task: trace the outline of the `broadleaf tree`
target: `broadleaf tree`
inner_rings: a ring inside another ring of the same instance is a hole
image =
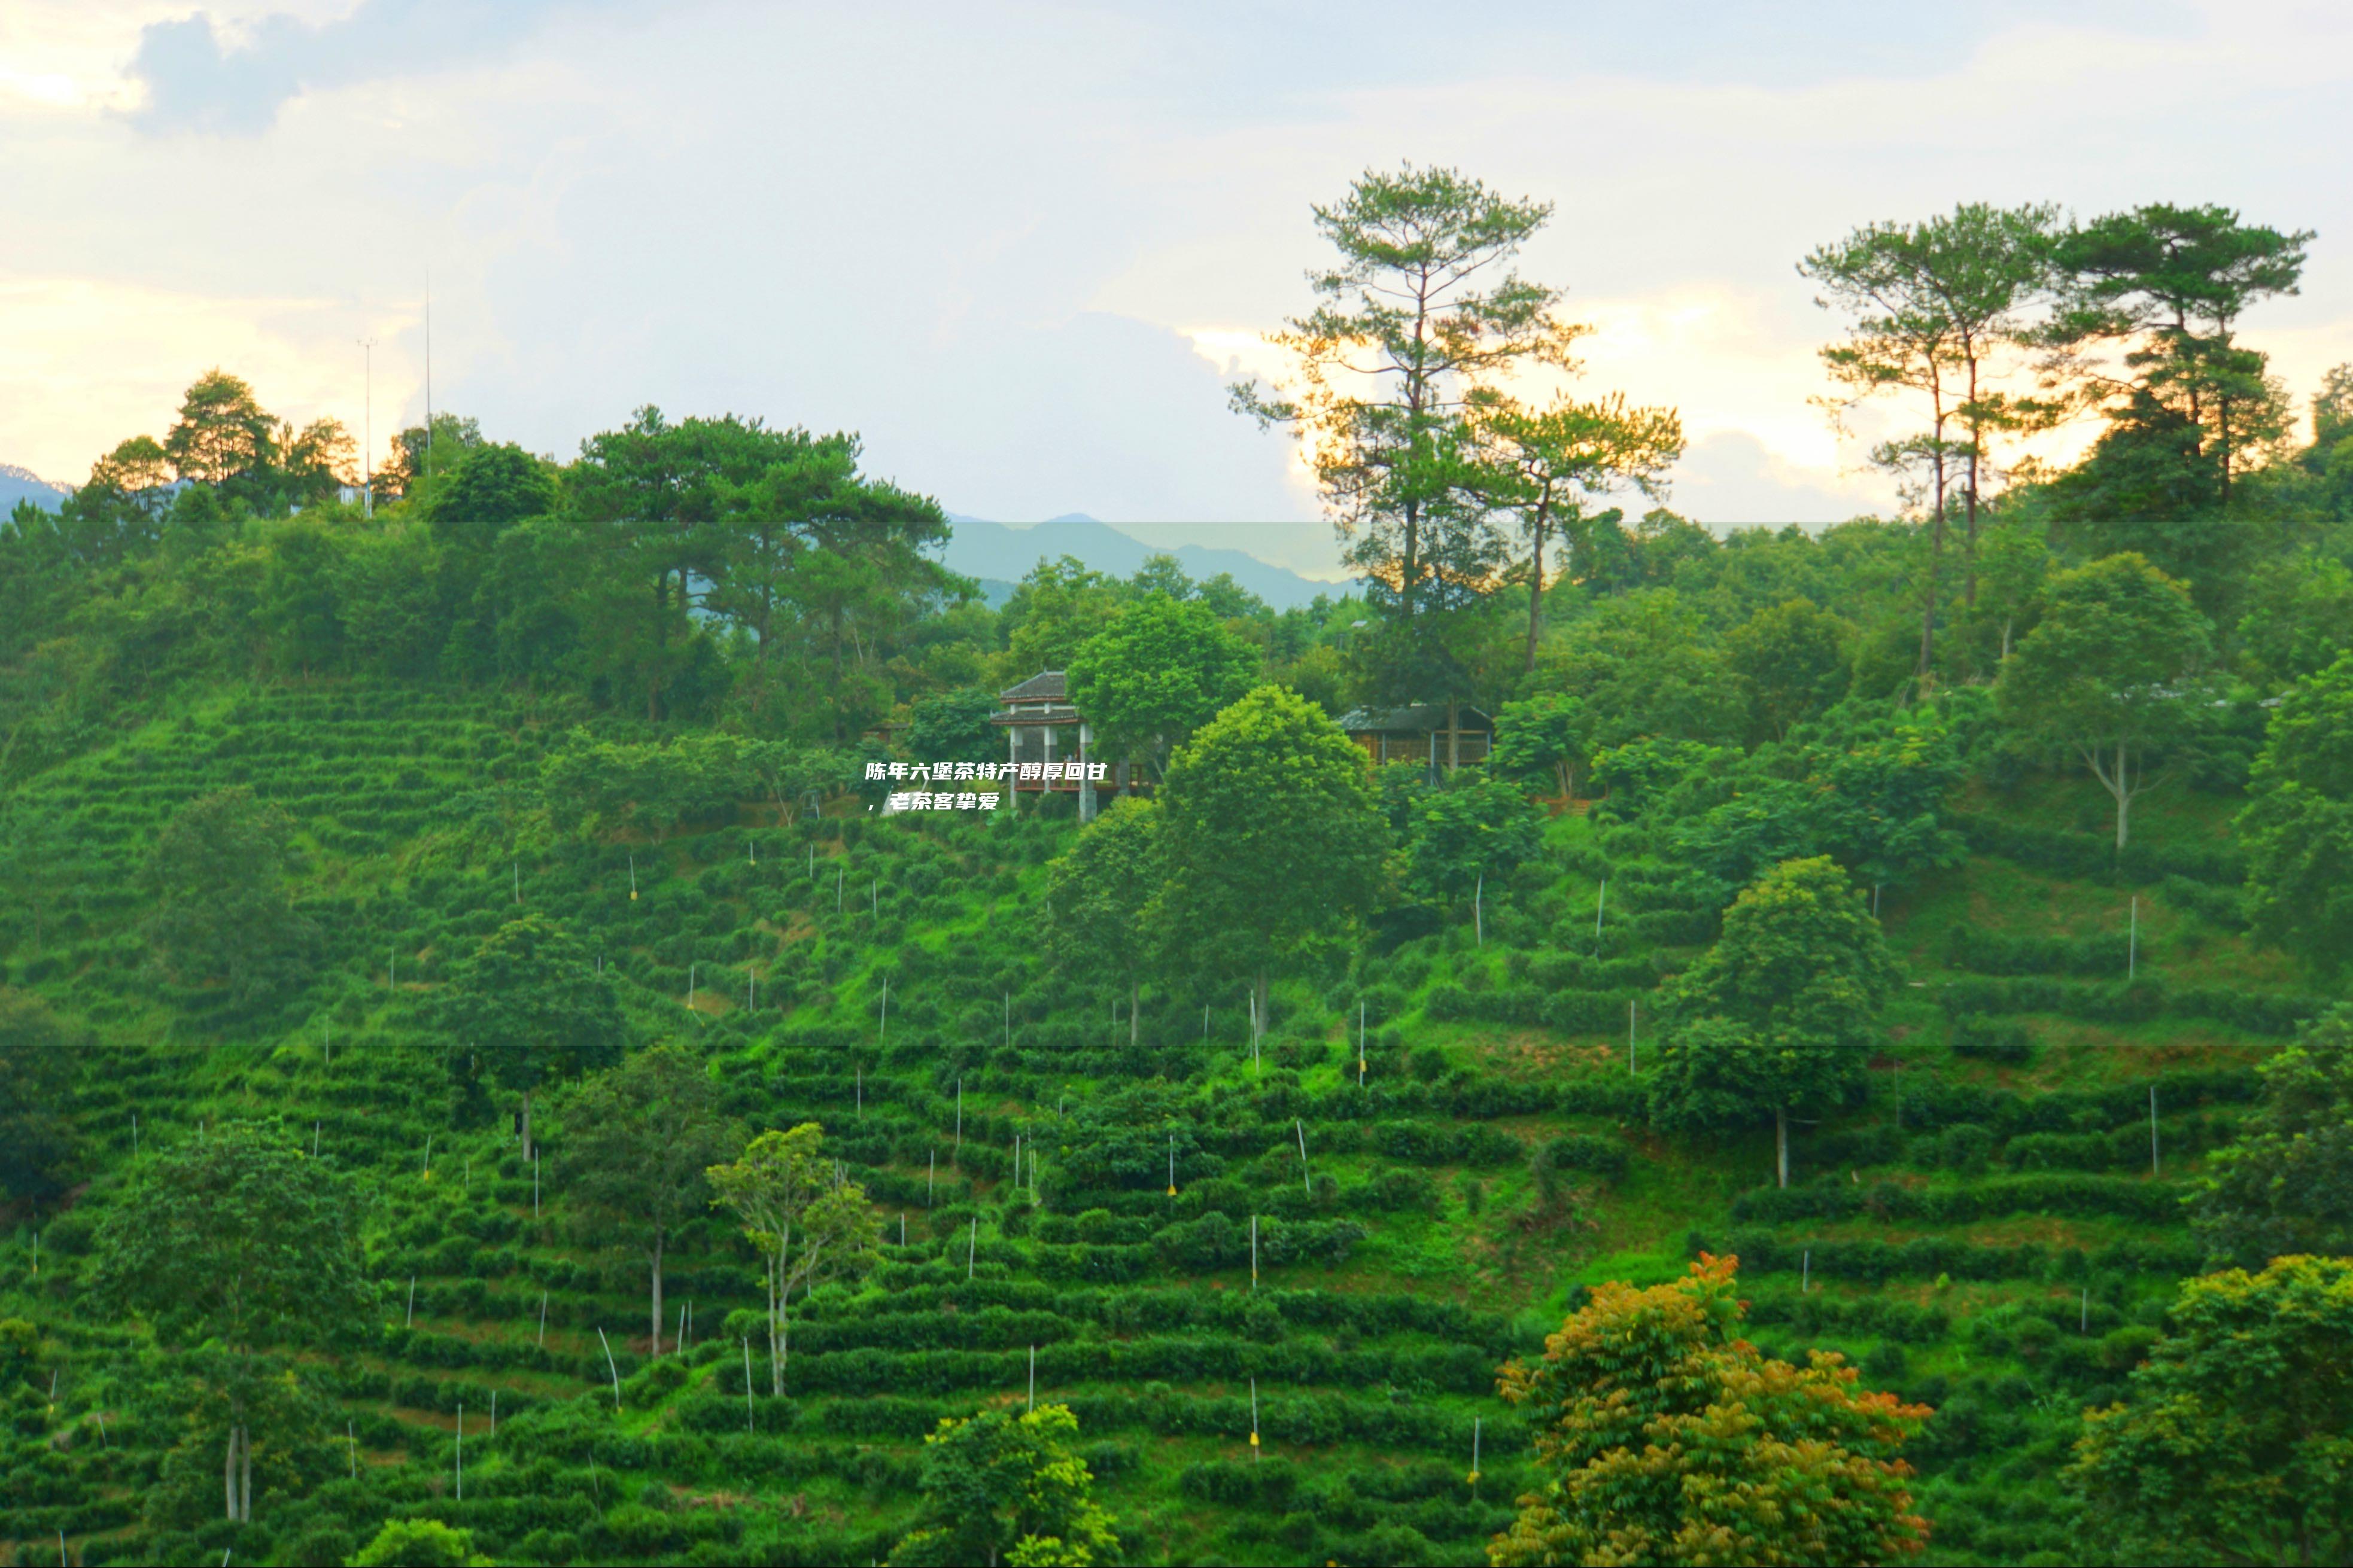
[[[1740,1334],[1746,1305],[1736,1297],[1736,1259],[1704,1255],[1683,1279],[1646,1289],[1606,1282],[1547,1341],[1541,1359],[1506,1363],[1499,1383],[1504,1398],[1531,1414],[1538,1488],[1521,1497],[1512,1528],[1491,1542],[1488,1559],[1499,1568],[1532,1568],[1556,1563],[1824,1564],[1885,1562],[1924,1551],[1930,1527],[1915,1510],[1903,1450],[1933,1412],[1857,1386],[1858,1373],[1838,1353],[1812,1351],[1804,1368],[1766,1357]]]
[[[524,1162],[534,1157],[534,1098],[543,1089],[613,1066],[620,1061],[628,1034],[610,979],[596,971],[589,950],[560,924],[536,913],[505,922],[455,964],[437,1000],[452,1073],[463,1083],[482,1070],[501,1088],[519,1098],[517,1131]]]
[[[1155,780],[1165,777],[1168,753],[1202,724],[1250,690],[1260,674],[1256,647],[1223,626],[1205,605],[1154,593],[1121,607],[1111,623],[1081,645],[1068,665],[1069,699],[1086,717],[1092,730],[1092,752],[1099,760],[1137,757]]]
[[[1343,933],[1371,910],[1382,886],[1388,834],[1367,774],[1366,758],[1318,708],[1280,687],[1261,687],[1217,716],[1175,755],[1159,798],[1166,879],[1150,909],[1151,922],[1207,973],[1250,975],[1261,1029],[1266,1025],[1271,977]]]
[[[784,1394],[789,1350],[789,1310],[792,1292],[825,1279],[854,1273],[870,1260],[878,1238],[876,1220],[860,1185],[842,1180],[833,1161],[822,1152],[823,1127],[812,1122],[757,1134],[733,1161],[711,1166],[705,1173],[712,1194],[712,1205],[733,1212],[760,1258],[768,1304],[765,1315],[773,1395]]]
[[[1078,973],[1112,980],[1126,992],[1130,1046],[1138,1043],[1141,987],[1159,953],[1150,904],[1164,878],[1160,808],[1151,801],[1124,796],[1082,831],[1073,845],[1048,867],[1047,943],[1058,961]]]
[[[309,1154],[277,1123],[222,1122],[134,1167],[130,1183],[101,1221],[95,1242],[94,1297],[124,1316],[145,1320],[160,1343],[178,1355],[226,1405],[225,1516],[232,1521],[251,1520],[252,1412],[269,1402],[269,1385],[295,1371],[283,1352],[353,1328],[375,1300],[363,1274],[357,1239],[358,1207],[349,1180]]]
[[[2208,623],[2192,605],[2188,589],[2137,554],[2124,552],[2058,574],[2047,585],[2042,620],[2018,644],[1996,688],[2000,710],[2013,724],[2048,745],[2074,752],[2116,802],[2115,843],[2119,852],[2128,844],[2130,808],[2136,798],[2168,775],[2159,758],[2199,734],[2204,716],[2202,679],[2211,652]]]
[[[1666,1003],[1673,1024],[1650,1084],[1653,1113],[1664,1125],[1694,1127],[1737,1125],[1768,1114],[1775,1125],[1777,1179],[1785,1187],[1788,1177],[1788,1121],[1792,1109],[1834,1107],[1857,1085],[1877,1038],[1874,1017],[1896,982],[1897,967],[1847,873],[1827,856],[1785,861],[1761,875],[1725,911],[1719,940],[1673,984]]]
[[[649,1268],[651,1352],[659,1356],[663,1344],[665,1256],[671,1236],[705,1205],[706,1172],[743,1146],[741,1132],[723,1119],[714,1087],[702,1063],[683,1047],[663,1044],[638,1053],[609,1070],[586,1079],[565,1096],[558,1108],[560,1178],[579,1206],[579,1229],[586,1237],[614,1242],[639,1252]]]

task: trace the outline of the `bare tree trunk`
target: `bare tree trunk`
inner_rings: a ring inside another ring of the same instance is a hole
[[[240,1522],[251,1522],[251,1449],[249,1431],[240,1421],[237,1430],[240,1471],[238,1519]]]
[[[1545,586],[1545,555],[1547,520],[1545,504],[1540,504],[1533,528],[1531,601],[1526,643],[1525,668],[1531,673],[1535,669],[1541,626],[1542,602]]]
[[[1776,1113],[1778,1185],[1786,1189],[1788,1184],[1788,1156],[1787,1107],[1777,1107]]]
[[[233,1417],[227,1430],[224,1461],[225,1516],[229,1522],[237,1522],[238,1518],[237,1478],[237,1462],[238,1445],[238,1428]]]
[[[661,1353],[663,1314],[663,1254],[665,1236],[658,1229],[651,1253],[650,1284],[651,1289],[651,1355],[658,1356]]]
[[[2116,748],[2115,793],[2117,802],[2116,848],[2119,856],[2127,844],[2129,804],[2132,793],[2127,769],[2127,754],[2125,743],[2119,740]]]
[[[784,1387],[781,1347],[778,1330],[781,1308],[778,1289],[782,1254],[778,1253],[771,1258],[767,1281],[769,1307],[766,1322],[772,1376],[772,1394],[782,1396]]]

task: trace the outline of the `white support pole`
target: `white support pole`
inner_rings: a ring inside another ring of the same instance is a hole
[[[967,1280],[973,1278],[976,1257],[976,1239],[977,1219],[976,1215],[972,1219],[968,1237]]]
[[[621,1396],[617,1365],[614,1361],[608,1342],[601,1326],[598,1330],[601,1343],[608,1359],[608,1368],[612,1380],[617,1415],[621,1408]]]
[[[1306,1152],[1303,1136],[1303,1121],[1294,1118],[1294,1126],[1298,1140],[1302,1160],[1303,1176],[1303,1188],[1312,1198],[1312,1187],[1310,1184]]]
[[[1258,1460],[1261,1446],[1258,1405],[1254,1375],[1250,1379],[1251,1411],[1251,1428],[1250,1437],[1250,1444],[1254,1463]]]
[[[1596,931],[1597,942],[1602,934],[1604,913],[1606,907],[1607,877],[1600,880],[1597,901]]]
[[[1028,1409],[1034,1412],[1035,1406],[1036,1355],[1036,1346],[1034,1342],[1029,1347],[1029,1366]]]
[[[754,1432],[754,1403],[751,1359],[749,1353],[748,1336],[742,1339],[746,1394],[747,1434]]]
[[[1483,947],[1483,868],[1479,874],[1474,891],[1474,931],[1475,945]]]

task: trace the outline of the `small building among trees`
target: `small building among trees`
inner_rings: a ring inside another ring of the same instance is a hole
[[[1357,708],[1344,715],[1337,723],[1350,740],[1366,751],[1375,765],[1396,762],[1421,762],[1433,769],[1482,763],[1487,758],[1493,742],[1493,720],[1482,710],[1461,704],[1433,703],[1390,709]]]
[[[1007,761],[1014,769],[1009,784],[1016,805],[1024,794],[1042,799],[1054,793],[1075,795],[1082,820],[1092,820],[1102,796],[1140,792],[1148,786],[1125,759],[1114,763],[1092,753],[1094,736],[1092,727],[1070,700],[1064,670],[1044,670],[998,693],[1000,710],[989,720],[1007,733]]]

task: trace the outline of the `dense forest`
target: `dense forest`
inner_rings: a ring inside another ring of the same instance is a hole
[[[1566,293],[1515,268],[1552,207],[1409,164],[1313,212],[1331,258],[1278,342],[1295,374],[1231,389],[1236,413],[1301,446],[1356,577],[1287,612],[1159,557],[1129,580],[1043,559],[1000,605],[940,566],[941,506],[866,470],[857,436],[644,408],[557,461],[441,410],[370,454],[331,420],[297,428],[226,369],[198,377],[167,430],[123,439],[56,511],[20,503],[0,540],[0,1542],[27,1563],[1368,1563],[2343,1562],[2353,1556],[2353,365],[2291,390],[2242,336],[2242,318],[2297,287],[2312,237],[2215,207],[1989,208],[1866,226],[1795,261],[1824,312],[1825,407],[1875,432],[1899,514],[1722,535],[1670,510],[1680,418],[1580,384]],[[914,766],[1004,763],[999,690],[1051,669],[1137,784],[1083,822],[1073,794],[1007,792],[996,809],[885,810]],[[1493,715],[1493,752],[1374,764],[1335,721],[1356,707]]]

